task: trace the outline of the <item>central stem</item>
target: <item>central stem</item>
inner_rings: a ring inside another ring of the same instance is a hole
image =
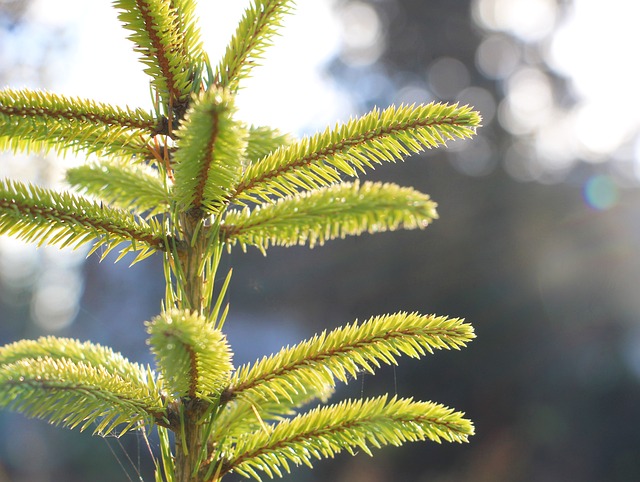
[[[207,242],[202,219],[187,212],[181,219],[187,248],[182,252],[180,261],[182,277],[180,300],[181,308],[195,311],[201,314],[208,314],[210,301],[205,300],[204,291],[207,274],[203,268],[206,263],[203,262],[207,252],[206,246]],[[176,482],[202,482],[202,476],[199,472],[202,461],[202,450],[204,439],[202,421],[204,402],[196,397],[194,392],[178,401],[179,425],[175,431],[175,468]]]
[[[201,422],[202,408],[198,400],[183,399],[181,408],[183,415],[180,420],[181,426],[175,433],[175,472],[176,482],[202,482],[200,471],[200,467],[202,459],[201,455],[203,440],[203,426]]]
[[[205,302],[203,294],[205,279],[205,274],[203,268],[203,258],[206,252],[206,239],[204,231],[202,219],[191,217],[188,212],[183,218],[183,224],[185,231],[185,235],[188,245],[184,254],[183,264],[182,268],[184,274],[182,299],[183,309],[189,309],[206,315]]]

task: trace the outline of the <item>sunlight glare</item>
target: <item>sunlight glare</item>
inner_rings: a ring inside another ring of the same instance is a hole
[[[608,162],[612,169],[622,164],[640,164],[640,153],[632,147],[640,134],[640,116],[634,106],[640,105],[640,90],[637,79],[640,72],[640,62],[633,36],[640,13],[640,2],[613,0],[609,2],[594,2],[590,0],[578,0],[557,3],[550,0],[473,0],[472,15],[475,22],[487,32],[476,52],[476,66],[486,77],[497,80],[505,91],[505,99],[499,106],[498,119],[506,130],[531,145],[528,151],[534,155],[529,159],[531,173],[543,175],[546,166],[556,172],[567,172],[579,162]],[[510,152],[522,152],[521,146]],[[507,159],[521,159],[519,155]],[[626,168],[627,173],[635,170]]]
[[[492,30],[509,32],[527,41],[536,41],[542,39],[552,31],[555,22],[556,6],[554,0],[478,0],[474,2],[472,12],[476,21],[483,26]]]

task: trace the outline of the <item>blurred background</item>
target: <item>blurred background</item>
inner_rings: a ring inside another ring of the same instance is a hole
[[[640,4],[627,0],[596,2],[588,0],[326,0],[301,3],[265,62],[240,96],[241,115],[251,122],[274,125],[300,136],[389,104],[438,101],[469,103],[481,111],[484,120],[476,138],[379,168],[368,177],[416,187],[438,200],[440,219],[424,232],[397,232],[331,242],[320,248],[271,249],[266,258],[254,250],[225,257],[223,269],[234,266],[228,331],[238,365],[323,330],[372,315],[403,310],[463,317],[474,324],[478,338],[461,352],[442,352],[420,360],[402,359],[399,365],[359,379],[340,389],[334,398],[389,393],[441,402],[466,412],[476,425],[477,435],[466,445],[418,443],[377,451],[374,457],[345,455],[294,471],[286,480],[372,482],[640,481],[640,193],[637,186],[640,173],[640,68],[634,35]],[[143,322],[158,313],[164,290],[160,260],[153,258],[132,268],[80,252],[36,249],[4,236],[0,240],[0,343],[45,335],[70,336],[109,345],[135,361],[149,362]],[[2,86],[40,88],[133,106],[151,107],[148,84],[107,0],[82,1],[0,0],[0,79]],[[0,482],[153,480],[149,452],[140,434],[101,440],[0,411]],[[39,157],[0,153],[0,175],[59,187],[64,168],[83,159]],[[247,1],[239,2],[201,2],[201,26],[212,60],[219,57]]]

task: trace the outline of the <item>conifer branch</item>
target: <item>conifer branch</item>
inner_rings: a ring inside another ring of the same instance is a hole
[[[125,424],[122,434],[139,423],[151,424],[153,420],[164,418],[164,408],[158,394],[150,390],[148,385],[114,375],[101,366],[93,366],[81,361],[77,362],[64,358],[39,357],[22,359],[13,363],[0,366],[0,407],[19,411],[31,417],[48,419],[52,423],[74,428],[81,424],[80,431],[95,423],[99,423],[93,433],[109,434],[120,424]]]
[[[0,407],[7,407],[37,418],[46,418],[51,422],[72,428],[82,423],[81,431],[94,422],[99,422],[95,431],[104,434],[111,432],[117,425],[126,424],[124,431],[140,422],[149,423],[154,419],[160,422],[164,419],[164,410],[158,387],[150,370],[131,362],[109,349],[96,344],[63,338],[43,337],[37,340],[22,340],[0,348]]]
[[[246,364],[237,369],[232,378],[228,391],[235,396],[258,400],[291,401],[292,395],[310,389],[320,391],[326,385],[335,386],[335,378],[347,384],[348,376],[355,377],[362,369],[371,373],[382,363],[395,365],[397,356],[403,354],[416,358],[437,349],[459,349],[475,337],[472,326],[459,319],[451,319],[439,316],[400,312],[395,314],[374,317],[360,324],[355,322],[327,333],[323,332],[319,335],[251,364]]]
[[[132,251],[139,251],[136,261],[164,248],[165,242],[161,227],[153,219],[148,223],[126,212],[111,208],[65,192],[60,193],[30,185],[5,180],[0,182],[0,234],[10,234],[23,240],[41,245],[46,243],[75,247],[98,239],[91,252],[102,246],[106,248],[102,257],[121,242],[130,242],[122,250],[119,258]]]
[[[232,368],[230,350],[225,337],[220,330],[215,329],[207,319],[195,312],[173,310],[157,317],[147,325],[150,336],[149,343],[154,354],[166,385],[176,398],[187,396],[194,398],[208,399],[212,397],[219,397],[223,387],[228,381]]]
[[[182,41],[180,45],[184,56],[194,62],[202,61],[206,58],[206,54],[203,48],[200,32],[195,14],[196,2],[192,0],[170,0],[170,5],[177,17],[176,26],[176,30],[181,33]]]
[[[248,245],[257,246],[263,253],[271,245],[289,246],[307,244],[311,247],[317,244],[321,245],[327,240],[365,233],[381,232],[399,229],[423,229],[433,220],[437,218],[436,205],[428,196],[413,189],[400,187],[394,184],[387,184],[366,182],[362,184],[355,182],[330,186],[280,199],[275,203],[261,205],[252,210],[247,207],[242,211],[228,211],[220,228],[222,238],[232,245],[238,242],[244,248]]]
[[[174,196],[187,210],[191,209],[215,212],[219,207],[240,175],[242,162],[246,145],[246,133],[241,124],[232,118],[235,111],[231,96],[227,92],[213,88],[199,97],[187,114],[178,134],[178,148],[174,157],[175,183]]]
[[[220,63],[217,67],[211,83],[220,87],[226,88],[233,92],[237,90],[239,82],[250,75],[251,69],[258,64],[266,49],[271,45],[284,16],[292,11],[292,0],[252,0],[251,4],[246,10],[232,38]]]
[[[230,199],[231,202],[264,200],[272,196],[284,197],[302,190],[309,190],[339,182],[341,175],[354,176],[368,168],[373,169],[375,164],[394,161],[427,148],[436,147],[456,138],[472,137],[481,117],[467,106],[462,107],[436,103],[427,105],[390,107],[383,111],[375,110],[355,120],[279,149],[247,168]]]
[[[131,165],[120,162],[86,164],[66,170],[66,178],[68,183],[81,191],[104,201],[115,207],[125,210],[135,210],[136,214],[148,217],[168,211],[170,203],[169,199],[170,195],[155,171],[141,164]]]
[[[329,458],[345,450],[353,455],[359,449],[372,456],[371,447],[379,448],[386,445],[401,446],[404,442],[429,440],[436,441],[465,442],[474,432],[471,422],[463,418],[463,413],[454,411],[442,405],[429,402],[415,402],[410,399],[394,398],[387,402],[387,396],[377,398],[342,402],[333,406],[319,408],[269,427],[269,432],[259,431],[238,440],[236,446],[228,448],[231,454],[223,465],[222,474],[233,471],[241,475],[261,480],[259,472],[265,473],[272,478],[290,471],[290,464],[312,466],[312,459]]]
[[[179,118],[183,114],[194,86],[194,64],[202,61],[203,54],[193,18],[193,2],[170,0],[115,0],[114,5],[120,12],[118,17],[126,29],[132,32],[128,37],[135,45],[134,50],[139,53],[146,72],[152,79],[152,83],[161,97],[167,114],[171,116],[176,112]]]
[[[40,149],[64,152],[69,150],[110,155],[127,153],[131,156],[146,154],[144,138],[152,133],[157,125],[157,120],[141,109],[131,110],[83,99],[58,95],[42,91],[19,90],[5,89],[0,92],[0,148],[9,148],[15,150],[33,150]]]
[[[35,359],[47,357],[53,359],[67,359],[75,363],[84,363],[96,367],[101,367],[111,375],[121,377],[122,379],[147,384],[151,389],[155,387],[150,371],[139,364],[131,362],[121,355],[108,348],[95,343],[78,341],[73,339],[48,336],[41,337],[36,340],[23,340],[0,347],[0,365],[8,365],[24,359]]]

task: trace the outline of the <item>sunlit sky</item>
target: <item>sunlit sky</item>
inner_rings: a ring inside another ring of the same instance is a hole
[[[515,178],[526,180],[562,179],[578,160],[596,163],[608,162],[611,170],[637,179],[640,173],[640,143],[637,139],[640,128],[640,115],[637,108],[640,103],[640,60],[634,35],[640,15],[640,1],[614,0],[607,2],[580,0],[562,4],[567,11],[562,13],[556,0],[474,0],[472,10],[475,21],[490,33],[478,49],[477,62],[479,69],[487,76],[501,81],[506,95],[497,115],[503,127],[513,135],[534,138],[533,152],[515,143],[511,159],[507,156],[506,167]],[[554,88],[550,72],[565,78],[569,87],[568,98],[560,99]]]

